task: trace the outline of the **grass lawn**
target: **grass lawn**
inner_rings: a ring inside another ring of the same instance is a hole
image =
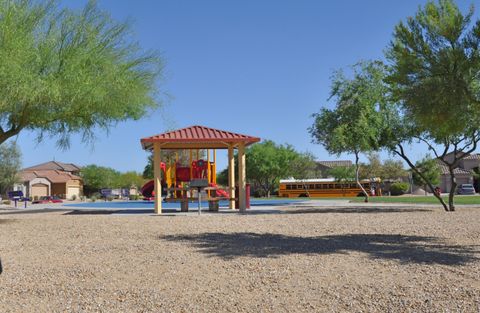
[[[408,203],[431,204],[440,204],[438,200],[433,196],[383,196],[381,197],[370,197],[370,202],[375,203]],[[480,195],[462,196],[456,195],[454,199],[455,204],[480,204]],[[298,198],[296,199],[327,200],[349,200],[353,202],[363,202],[364,197],[346,197],[332,198],[323,197],[319,198]],[[448,195],[442,198],[448,203]],[[292,198],[275,198],[278,199],[294,199]]]
[[[409,203],[432,204],[439,204],[439,201],[433,196],[383,196],[381,197],[370,197],[370,202],[377,203],[375,202],[386,203]],[[455,196],[454,200],[456,204],[480,204],[480,195],[476,195],[472,196]],[[363,202],[363,198],[355,197],[357,198],[348,198],[355,202]],[[448,202],[448,197],[443,197],[444,201]]]

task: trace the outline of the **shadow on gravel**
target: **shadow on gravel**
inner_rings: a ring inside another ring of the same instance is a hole
[[[385,234],[354,234],[311,237],[288,236],[279,234],[237,233],[202,233],[204,234],[192,235],[160,236],[161,240],[184,242],[190,244],[201,252],[213,257],[218,257],[229,260],[241,257],[273,258],[293,254],[321,255],[336,254],[345,254],[351,252],[360,252],[368,254],[370,258],[377,259],[395,260],[406,264],[411,263],[453,265],[463,265],[478,260],[477,253],[474,246],[459,246],[447,245],[438,238],[418,236],[408,236]]]
[[[409,208],[387,207],[342,207],[322,208],[317,207],[315,208],[295,209],[287,210],[283,213],[290,214],[302,214],[315,213],[319,214],[324,213],[402,213],[425,212],[430,212],[435,210],[427,208]]]

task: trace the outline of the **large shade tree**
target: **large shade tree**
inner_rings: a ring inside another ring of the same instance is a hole
[[[357,184],[362,190],[365,195],[365,201],[368,201],[368,193],[363,187],[360,181],[359,157],[361,153],[367,153],[379,149],[378,140],[382,125],[382,119],[377,108],[384,106],[385,85],[383,81],[384,66],[378,62],[362,62],[353,67],[353,78],[346,77],[344,73],[340,71],[333,76],[331,96],[335,101],[335,108],[331,110],[326,108],[313,115],[315,120],[309,131],[315,143],[322,144],[330,154],[352,153],[355,157],[355,176]]]
[[[0,146],[0,196],[5,195],[7,191],[11,190],[14,184],[20,180],[18,174],[21,168],[21,154],[19,149],[15,142],[11,142]]]
[[[394,32],[394,37],[387,52],[390,69],[388,79],[392,92],[393,100],[400,105],[401,120],[392,119],[394,125],[399,126],[384,137],[393,151],[403,158],[420,177],[422,172],[415,171],[415,165],[408,157],[401,143],[414,139],[426,144],[431,151],[449,170],[451,187],[447,206],[442,199],[437,197],[447,211],[455,211],[454,196],[457,184],[454,170],[465,156],[477,149],[480,138],[480,19],[472,24],[473,7],[464,15],[452,0],[440,0],[437,2],[429,1],[424,7],[419,9],[416,15],[397,25]],[[432,183],[427,184],[433,189]],[[398,137],[402,133],[403,138]]]
[[[132,38],[129,25],[112,20],[108,14],[98,9],[94,1],[89,1],[83,9],[78,11],[63,8],[55,1],[15,0],[0,0],[0,73],[0,144],[25,129],[37,131],[40,139],[45,135],[57,137],[59,146],[68,147],[70,134],[81,133],[84,140],[92,139],[95,129],[107,129],[116,122],[143,117],[149,109],[158,105],[156,98],[156,81],[162,71],[162,63],[156,52],[144,52]]]

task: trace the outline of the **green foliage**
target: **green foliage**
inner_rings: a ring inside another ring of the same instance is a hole
[[[383,106],[385,101],[384,95],[386,87],[383,81],[385,74],[385,67],[380,62],[364,62],[353,66],[353,78],[349,79],[340,70],[333,76],[331,98],[335,98],[336,104],[334,111],[324,108],[313,116],[315,120],[309,131],[315,143],[322,144],[328,152],[333,154],[369,152],[377,149],[382,126],[382,118],[377,109]]]
[[[390,191],[392,196],[402,195],[406,193],[408,190],[410,186],[408,183],[404,182],[394,182],[390,187]]]
[[[220,185],[224,186],[228,186],[228,168],[226,168],[220,172],[217,173],[217,183]],[[247,162],[248,164],[248,159]]]
[[[94,130],[107,129],[116,122],[143,117],[149,109],[157,106],[156,95],[156,81],[162,71],[162,63],[156,52],[142,52],[138,45],[130,36],[129,24],[114,22],[107,13],[99,10],[94,1],[89,1],[82,10],[76,11],[66,9],[55,1],[0,0],[0,89],[0,144],[19,133],[22,129],[39,130],[39,140],[45,135],[58,137],[58,144],[63,147],[68,147],[70,133],[82,133],[84,141],[94,138]]]
[[[13,186],[19,180],[18,173],[21,168],[21,154],[19,149],[15,142],[11,142],[7,144],[0,145],[0,195],[5,195]]]
[[[417,161],[415,165],[419,172],[422,173],[425,178],[434,185],[438,185],[440,181],[440,169],[437,160],[433,159],[427,156],[421,160]],[[415,185],[419,186],[423,186],[427,184],[427,181],[414,171],[412,177]]]
[[[408,18],[406,22],[402,22],[395,27],[394,37],[387,52],[390,68],[387,80],[392,91],[391,98],[398,102],[404,126],[408,135],[402,139],[408,143],[414,138],[426,144],[433,154],[449,169],[451,186],[448,208],[441,197],[437,197],[447,211],[454,211],[454,192],[456,185],[454,170],[461,159],[477,149],[480,137],[480,19],[472,23],[473,7],[467,13],[463,14],[453,0],[440,0],[437,2],[429,1],[425,6],[420,8],[414,17]],[[396,140],[397,149],[392,151],[404,158],[415,173],[422,176],[406,155],[400,140]],[[427,179],[427,183],[431,189],[432,185]],[[394,130],[389,134],[396,134]],[[387,137],[391,143],[391,137]]]
[[[354,181],[355,179],[355,167],[351,166],[337,166],[339,167],[335,167],[328,171],[328,174],[333,177],[334,177],[337,182],[343,182]]]
[[[479,75],[480,67],[480,22],[475,23],[472,27],[471,19],[473,14],[473,7],[464,16],[453,0],[439,0],[437,4],[431,0],[412,17],[396,26],[393,40],[387,53],[387,57],[391,63],[392,69],[389,77],[395,97],[399,99],[403,105],[409,118],[415,121],[419,128],[427,132],[436,141],[443,142],[445,138],[460,137],[467,133],[477,130],[479,125],[480,89]]]
[[[404,177],[408,177],[408,172],[403,168],[403,163],[399,160],[388,159],[382,162],[378,153],[368,153],[368,163],[361,165],[361,171],[362,177],[369,178],[380,178],[383,180],[395,180]]]
[[[140,188],[144,185],[146,181],[143,177],[143,176],[138,173],[134,171],[128,171],[130,172],[121,173],[118,175],[115,181],[114,186],[118,188],[128,188],[135,187],[139,189]]]
[[[264,192],[264,195],[269,196],[274,190],[281,178],[285,178],[293,176],[297,178],[303,178],[302,175],[308,175],[308,171],[315,168],[315,163],[311,154],[303,154],[298,152],[290,145],[280,145],[268,140],[262,142],[251,146],[246,150],[246,170],[248,180],[253,183],[255,187],[261,188]]]
[[[84,185],[84,192],[87,194],[91,194],[94,192],[98,192],[99,189],[106,188],[114,189],[115,188],[129,188],[133,186],[138,188],[142,187],[146,180],[140,174],[133,171],[121,173],[111,168],[94,165],[88,165],[81,169],[80,175],[83,179]]]
[[[89,199],[91,199],[91,202],[96,202],[97,198],[96,196],[93,196]]]
[[[120,174],[119,172],[111,168],[94,165],[89,165],[82,168],[80,174],[83,180],[84,186],[84,193],[89,194],[103,188],[116,188],[117,184],[118,178]]]

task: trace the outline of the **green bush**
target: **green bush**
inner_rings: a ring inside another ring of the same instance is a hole
[[[139,198],[139,195],[130,195],[129,198],[129,200],[139,200],[140,196]]]
[[[74,201],[75,201],[77,197],[75,196],[77,195],[72,195],[71,200]]]
[[[11,203],[11,201],[9,200],[4,200],[3,203],[5,205],[10,205]]]
[[[408,190],[410,186],[408,183],[404,182],[395,182],[397,183],[393,183],[390,187],[390,192],[392,196],[402,195],[406,193]]]
[[[107,201],[113,201],[114,199],[114,197],[112,196],[107,196],[106,200],[107,198]]]
[[[92,202],[94,202],[98,199],[94,196],[93,196],[90,198]]]

